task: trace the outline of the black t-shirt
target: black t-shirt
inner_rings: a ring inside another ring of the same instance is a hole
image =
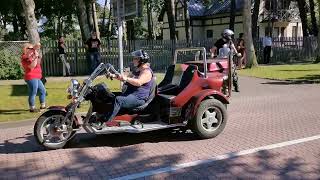
[[[59,54],[65,54],[65,50],[62,45],[64,45],[64,43],[62,42],[58,42],[58,46]]]
[[[90,38],[86,43],[87,46],[88,44],[89,50],[88,48],[88,52],[98,52],[100,47],[101,43],[99,39],[94,39]]]
[[[217,47],[217,55],[218,53],[220,48],[223,48],[223,45],[227,43],[227,41],[223,38],[221,38],[215,42],[214,46]]]

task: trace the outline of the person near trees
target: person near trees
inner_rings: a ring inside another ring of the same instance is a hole
[[[232,48],[234,52],[238,55],[238,52],[233,43],[231,43],[231,47],[229,47],[229,42],[232,41],[233,35],[234,37],[234,33],[233,31],[229,29],[225,29],[221,35],[222,37],[215,42],[214,46],[210,49],[211,55],[212,58],[217,57],[219,55],[219,51],[222,47],[223,49],[224,44],[227,44],[229,48]]]
[[[71,75],[70,68],[70,64],[71,63],[67,62],[66,57],[66,48],[64,38],[63,36],[60,36],[58,40],[58,44],[59,58],[60,60],[63,64],[63,76],[69,76]]]
[[[269,32],[267,32],[265,36],[264,38],[263,36],[263,50],[264,58],[263,60],[264,64],[268,64],[270,61],[272,46],[272,39]]]
[[[91,74],[100,63],[101,61],[100,49],[101,45],[101,41],[98,39],[96,31],[91,33],[91,38],[88,39],[85,44],[87,51],[87,58],[89,62],[90,66],[90,72]]]
[[[40,109],[45,109],[46,107],[45,101],[46,99],[46,90],[44,85],[42,81],[41,82],[42,77],[41,60],[41,58],[38,51],[40,48],[40,43],[33,45],[29,43],[25,43],[23,47],[23,53],[21,57],[21,63],[24,70],[24,79],[27,84],[28,88],[28,95],[29,111],[32,112],[39,112],[39,109],[36,109],[35,102],[35,98],[37,94],[37,93],[39,89],[40,97],[39,95],[40,103]]]
[[[233,31],[229,29],[225,29],[222,33],[221,35],[222,37],[218,40],[215,42],[214,47],[210,49],[212,58],[217,57],[217,54],[220,59],[221,57],[221,55],[225,57],[222,57],[222,58],[226,58],[224,53],[228,52],[230,56],[231,51],[232,52],[233,52],[232,56],[235,55],[239,58],[241,55],[237,50],[233,42],[234,31],[233,33]],[[231,61],[232,75],[232,81],[236,92],[240,92],[239,89],[238,76],[236,70],[236,66],[235,68],[234,62]],[[228,48],[229,50],[229,51],[227,50]],[[222,54],[218,54],[221,53],[223,53]]]
[[[246,65],[246,55],[245,48],[244,35],[243,33],[239,33],[239,37],[237,41],[237,50],[240,54],[241,52],[242,57],[238,58],[237,66],[239,70],[240,69],[241,69],[245,67]]]

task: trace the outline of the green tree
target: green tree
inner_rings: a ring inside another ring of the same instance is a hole
[[[245,38],[245,42],[247,58],[247,67],[252,68],[250,67],[254,67],[258,65],[257,60],[255,53],[255,50],[253,42],[252,33],[252,23],[251,8],[251,4],[252,6],[251,0],[248,0],[244,1],[244,7],[242,12],[243,18],[243,27]]]
[[[315,9],[315,5],[314,0],[309,0],[310,11],[311,19],[312,29],[312,33],[314,36],[318,36],[318,28],[316,16]]]
[[[306,1],[304,0],[297,0],[298,4],[299,11],[300,15],[300,17],[302,24],[303,36],[307,37],[309,35],[308,30],[307,16],[306,9]]]
[[[260,0],[254,0],[254,6],[252,16],[252,32],[253,40],[254,40],[259,37],[257,35],[258,25],[257,27],[259,12]]]
[[[235,19],[236,7],[236,0],[231,0],[230,16],[230,18],[229,29],[234,30]]]

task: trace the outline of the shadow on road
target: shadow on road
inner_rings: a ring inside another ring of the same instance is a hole
[[[76,134],[75,138],[68,142],[65,148],[76,148],[97,147],[101,147],[105,146],[110,147],[123,147],[138,144],[149,142],[149,143],[166,142],[185,141],[189,141],[198,140],[197,136],[190,132],[184,132],[169,130],[160,130],[158,131],[150,132],[138,134],[120,133],[122,134],[97,135],[86,133],[82,133]],[[6,140],[2,143],[0,143],[0,154],[6,154],[25,153],[36,152],[45,150],[45,148],[37,143],[33,135],[34,134],[29,133],[24,136]]]
[[[0,114],[20,114],[28,112],[30,110],[24,109],[17,109],[5,110],[1,110],[0,108]]]
[[[192,179],[206,179],[210,178],[217,179],[237,179],[295,179],[320,179],[319,171],[315,167],[314,169],[310,168],[310,164],[307,164],[302,158],[295,156],[288,158],[279,159],[279,153],[275,153],[271,151],[262,150],[258,152],[253,155],[245,156],[238,156],[223,160],[201,165],[194,167],[186,168],[178,172],[170,174],[170,179],[185,179],[183,178]],[[317,165],[319,170],[320,164]]]

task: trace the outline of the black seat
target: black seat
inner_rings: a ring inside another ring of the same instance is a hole
[[[172,66],[170,66],[170,69],[168,68],[167,72],[165,76],[165,79],[167,76],[167,79],[164,80],[161,87],[159,83],[159,94],[174,95],[178,95],[191,81],[193,77],[194,71],[197,70],[197,66],[193,65],[189,65],[185,71],[182,71],[180,77],[173,77],[175,73],[176,72],[168,72],[168,71],[172,71],[175,69],[174,65]],[[169,76],[170,74],[171,76],[171,77]]]
[[[157,93],[157,84],[154,78],[152,78],[152,84],[150,92],[148,98],[145,103],[145,104],[142,105],[131,110],[131,111],[135,112],[142,111],[148,107],[148,106],[152,101],[156,95]]]
[[[171,83],[172,79],[174,75],[175,65],[171,65],[167,68],[166,73],[164,79],[159,83],[158,87],[160,88]]]
[[[196,72],[198,67],[194,65],[189,65],[186,70],[185,70],[183,74],[179,85],[179,89],[181,89],[181,92],[184,88],[188,87],[187,86],[191,81],[193,77],[194,73],[195,70]]]

